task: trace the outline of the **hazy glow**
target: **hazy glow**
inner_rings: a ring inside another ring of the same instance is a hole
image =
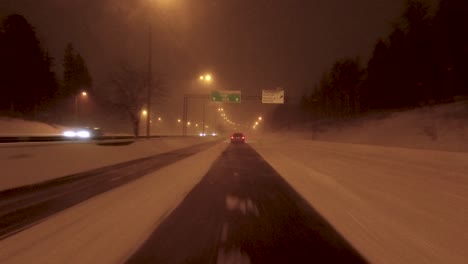
[[[75,137],[76,135],[77,134],[73,131],[66,131],[62,134],[66,137]]]
[[[85,130],[80,130],[82,131],[78,131],[76,134],[78,137],[83,138],[89,138],[91,136],[90,132]]]

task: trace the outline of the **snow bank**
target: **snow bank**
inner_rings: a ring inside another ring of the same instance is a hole
[[[91,143],[27,144],[0,145],[0,190],[8,189],[20,186],[32,184],[72,174],[86,171],[118,163],[162,153],[181,148],[186,147],[199,143],[216,139],[211,137],[202,138],[196,137],[190,138],[164,138],[148,140],[140,140],[130,145],[120,146],[101,146]]]
[[[460,102],[439,106],[428,107],[402,112],[397,112],[389,114],[374,114],[364,118],[344,123],[336,123],[325,126],[322,124],[310,124],[310,129],[299,131],[300,130],[285,131],[276,135],[281,137],[309,139],[338,142],[364,144],[404,147],[413,148],[468,152],[468,102]]]
[[[10,118],[0,117],[0,136],[26,135],[38,135],[36,136],[45,135],[59,135],[63,133],[64,127],[55,125],[38,122]]]

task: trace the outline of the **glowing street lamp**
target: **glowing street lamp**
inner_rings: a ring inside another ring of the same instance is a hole
[[[88,95],[86,91],[82,91],[82,92],[76,95],[75,96],[75,119],[76,123],[78,121],[79,109],[79,103],[80,97],[84,99],[85,97],[86,99]]]

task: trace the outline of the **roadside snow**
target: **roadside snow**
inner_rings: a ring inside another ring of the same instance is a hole
[[[327,142],[308,140],[296,140],[286,134],[281,137],[273,137],[260,139],[252,145],[288,182],[294,188],[372,263],[468,263],[468,254],[466,247],[468,239],[468,153],[462,153],[438,151]]]
[[[72,174],[86,171],[118,163],[145,157],[178,149],[214,139],[210,137],[203,138],[195,137],[190,138],[164,138],[148,140],[141,140],[129,145],[121,146],[101,146],[94,143],[84,143],[36,144],[32,143],[26,144],[0,145],[0,191],[16,187],[32,184]]]
[[[0,263],[101,263],[122,263],[147,239],[152,232],[161,222],[183,199],[208,171],[214,161],[226,147],[226,143],[219,143],[212,148],[163,168],[145,177],[126,185],[105,193],[55,215],[44,221],[16,235],[0,241]]]
[[[289,138],[302,139],[311,139],[325,141],[348,143],[365,144],[439,150],[468,152],[468,102],[458,102],[449,104],[429,107],[420,108],[408,111],[383,114],[374,114],[351,121],[330,123],[326,125],[319,123],[309,123],[307,129],[298,129],[286,131]],[[283,136],[282,132],[275,136]]]
[[[63,133],[64,127],[62,126],[55,125],[38,122],[10,118],[0,117],[0,136],[10,136],[27,135],[29,136],[34,135],[38,136],[43,135],[60,135]]]

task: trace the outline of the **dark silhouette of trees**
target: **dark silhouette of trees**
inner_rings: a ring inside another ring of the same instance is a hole
[[[303,98],[302,105],[309,116],[333,118],[340,117],[351,117],[367,111],[400,109],[453,101],[458,96],[468,96],[468,0],[441,0],[435,13],[431,13],[431,6],[428,0],[406,0],[404,11],[388,37],[378,40],[366,69],[360,69],[358,61],[346,59],[337,61],[330,70],[325,73],[309,95]]]
[[[379,40],[375,47],[373,55],[368,64],[367,71],[367,77],[363,86],[362,96],[364,109],[370,110],[375,109],[389,109],[411,107],[417,106],[432,99],[432,95],[434,90],[434,84],[433,75],[435,67],[431,28],[432,18],[429,13],[430,6],[424,1],[410,0],[406,2],[406,7],[399,24],[396,24],[394,29],[387,40]]]
[[[309,113],[314,117],[341,118],[354,116],[360,113],[360,93],[364,72],[360,65],[359,59],[355,58],[356,59],[343,59],[336,62],[335,63],[330,70],[323,74],[319,84],[314,90],[311,95],[303,98],[302,103],[303,107],[307,109]]]
[[[37,38],[34,29],[24,17],[16,13],[5,18],[2,23],[0,29],[0,85],[1,89],[0,110],[7,114],[13,114],[25,116],[33,114],[39,109],[48,105],[50,99],[54,97],[57,91],[58,87],[55,74],[51,69],[53,62],[52,58],[47,53],[43,51]]]
[[[77,95],[82,89],[89,90],[92,86],[92,78],[90,74],[86,63],[82,56],[77,52],[75,50],[72,44],[68,43],[65,51],[63,63],[63,83],[62,96]]]
[[[435,96],[444,100],[449,99],[455,95],[468,95],[468,5],[468,1],[462,0],[441,0],[438,10],[433,22],[433,31],[436,54],[435,59],[437,63],[436,73],[436,78],[435,82],[437,86],[444,89],[437,89]]]

